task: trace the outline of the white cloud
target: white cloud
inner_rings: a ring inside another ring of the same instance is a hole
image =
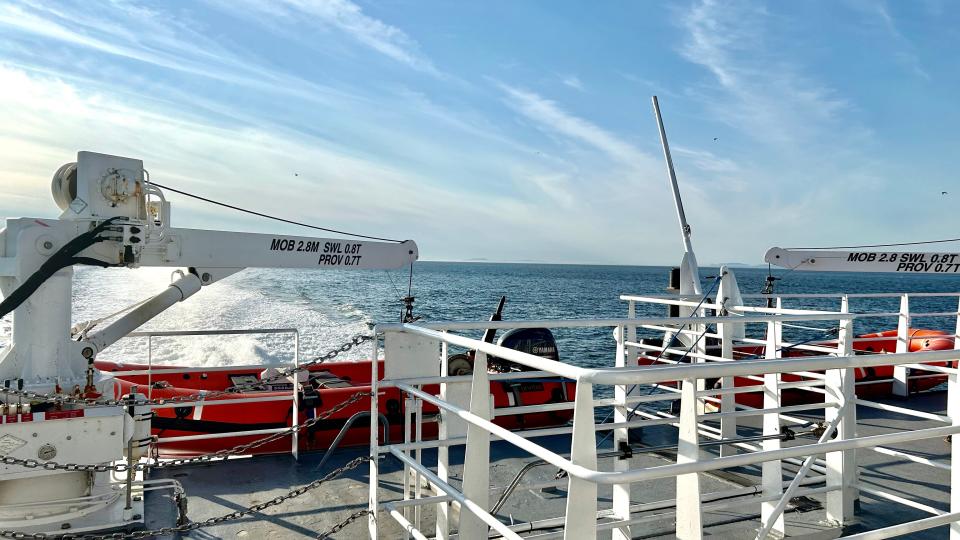
[[[222,46],[208,37],[208,33],[174,17],[121,2],[101,5],[67,4],[51,6],[42,2],[0,4],[0,27],[6,27],[11,31],[59,42],[78,48],[136,61],[193,77],[216,80],[260,92],[279,94],[317,102],[323,102],[346,97],[343,92],[271,69],[252,58],[245,57]],[[97,63],[90,67],[96,70],[95,75],[105,79],[112,75],[136,78],[136,71],[123,71]],[[21,47],[20,54],[37,58],[44,58],[45,50],[27,51]],[[98,9],[104,12],[90,13]]]
[[[91,150],[143,159],[154,180],[238,205],[343,230],[389,237],[410,237],[419,240],[424,258],[468,258],[480,255],[505,260],[531,258],[552,261],[594,260],[612,262],[615,254],[589,238],[592,234],[560,212],[575,203],[562,176],[550,176],[549,169],[519,166],[509,153],[499,156],[504,177],[526,174],[526,182],[547,194],[549,199],[496,193],[448,182],[446,178],[418,171],[416,164],[371,160],[352,149],[340,149],[318,138],[264,126],[223,125],[139,100],[77,86],[53,77],[32,75],[0,64],[0,177],[5,178],[0,215],[52,215],[56,213],[48,194],[49,177],[60,164],[74,160],[77,150]],[[217,209],[173,194],[175,226],[271,231],[291,228]],[[491,243],[491,238],[514,238],[522,230],[523,242]],[[497,158],[480,156],[482,160],[497,163]]]
[[[576,90],[581,91],[585,90],[584,86],[581,80],[575,75],[569,75],[562,78],[562,83],[567,86]]]
[[[647,168],[653,164],[651,156],[641,151],[631,144],[588,120],[575,116],[560,108],[557,103],[532,92],[500,83],[500,88],[506,93],[508,105],[546,129],[586,144],[605,153],[622,164],[638,169]]]
[[[894,54],[894,60],[912,73],[927,81],[933,80],[924,67],[916,52],[913,44],[899,29],[895,20],[884,3],[880,1],[865,3],[854,4],[869,15],[879,20],[886,33],[898,49]]]
[[[570,188],[570,178],[568,174],[561,173],[543,174],[537,174],[536,173],[525,176],[543,192],[558,203],[565,209],[570,209],[575,207],[576,199]]]
[[[739,165],[730,158],[720,157],[709,151],[694,149],[682,146],[671,146],[671,151],[672,155],[689,159],[696,167],[702,171],[716,173],[736,173],[741,171]]]
[[[722,120],[758,140],[787,149],[818,140],[823,127],[838,125],[841,114],[849,108],[849,103],[829,87],[803,75],[799,67],[775,55],[768,43],[767,29],[770,17],[763,6],[738,2],[717,2],[713,0],[701,0],[682,17],[682,25],[688,34],[680,52],[686,59],[707,69],[719,85],[719,92],[713,87],[693,90],[708,108]]]
[[[336,28],[373,50],[414,69],[437,76],[442,76],[430,59],[420,51],[418,43],[400,29],[364,13],[360,6],[348,0],[240,0],[241,4],[254,9],[262,15],[267,15],[282,19],[288,22],[296,20],[310,23],[315,22]],[[222,4],[233,9],[234,2]]]
[[[652,118],[639,142],[567,106],[516,84],[499,84],[494,92],[460,92],[451,76],[410,78],[405,67],[398,82],[369,57],[379,56],[422,73],[435,70],[412,37],[346,2],[254,1],[276,32],[332,33],[336,46],[362,52],[378,74],[335,73],[336,83],[314,83],[308,70],[297,70],[250,43],[236,42],[189,20],[190,10],[153,12],[123,4],[77,4],[49,5],[34,1],[0,6],[0,29],[14,38],[1,43],[0,84],[0,177],[5,178],[0,214],[52,214],[47,188],[51,172],[82,149],[142,157],[158,181],[245,206],[346,230],[419,239],[424,257],[595,262],[672,262],[677,250],[675,226]],[[687,206],[707,261],[720,228],[745,239],[756,222],[777,223],[783,216],[801,215],[829,201],[829,190],[812,199],[779,201],[755,191],[763,176],[712,146],[708,152],[679,137],[674,150]],[[707,54],[718,73],[734,74],[717,105],[746,105],[763,90],[753,87],[754,64],[745,66],[721,36],[702,36],[698,51]],[[272,230],[275,226],[177,198],[174,217],[178,226]],[[729,215],[746,211],[757,218],[728,226]],[[799,121],[803,108],[792,116],[776,111],[774,120]],[[296,36],[276,46],[278,55],[295,40]],[[776,102],[770,97],[759,104],[771,108]],[[784,110],[805,101],[784,101]]]

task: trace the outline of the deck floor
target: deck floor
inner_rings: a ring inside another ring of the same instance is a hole
[[[190,519],[198,521],[263,502],[320,477],[353,458],[367,453],[365,448],[339,450],[320,472],[316,468],[323,454],[302,455],[298,463],[288,455],[265,456],[160,470],[152,478],[174,478],[182,483],[188,495]],[[366,507],[368,491],[367,464],[302,496],[244,519],[187,533],[183,538],[200,539],[227,538],[312,538],[347,516]],[[861,484],[881,488],[941,510],[949,508],[949,472],[867,450],[857,451]],[[862,493],[856,522],[841,531],[824,525],[823,495],[796,502],[786,514],[788,536],[831,538],[929,516],[929,514]],[[564,515],[566,491],[518,489],[498,514],[510,523],[524,523]],[[752,538],[757,532],[760,505],[749,495],[736,499],[737,504],[727,509],[704,513],[705,534],[715,538]],[[860,406],[858,410],[859,436],[943,425],[936,422],[897,415]],[[497,441],[491,447],[491,484],[504,487],[531,458],[507,444]],[[706,493],[756,485],[760,479],[756,468],[744,468],[725,475],[701,474],[702,491]],[[674,516],[668,508],[641,513],[647,520],[631,528],[634,538],[673,538]],[[151,491],[147,498],[147,527],[151,529],[172,525],[176,516],[169,493]],[[630,495],[636,504],[674,498],[675,481],[670,479],[635,484]],[[380,491],[381,501],[402,499],[402,469],[396,460],[383,458]],[[897,447],[936,460],[949,461],[949,445],[939,438]],[[946,402],[946,392],[933,392],[909,397],[909,407],[943,414]],[[676,438],[676,431],[671,427],[649,428],[642,435],[643,444],[658,445]],[[672,462],[669,454],[634,453],[631,467],[654,466]],[[381,538],[405,538],[402,530],[390,516],[380,513]],[[331,538],[352,539],[366,537],[366,518],[362,518]],[[546,482],[554,478],[555,468],[548,466],[532,469],[524,483]],[[564,437],[548,437],[539,441],[557,452],[567,452],[570,441]],[[921,539],[945,538],[945,526],[909,536]],[[426,508],[422,517],[425,532],[433,530],[433,507]],[[600,509],[610,507],[610,489],[600,489]],[[462,447],[451,449],[451,463],[462,462]],[[785,465],[785,480],[790,480],[797,467]],[[423,462],[436,463],[435,453],[424,452]],[[451,484],[458,486],[459,467],[454,466]],[[609,468],[612,458],[600,459],[600,466]],[[543,534],[560,529],[539,529],[534,534]],[[810,444],[810,438],[789,444]],[[496,500],[500,492],[493,492],[491,499]],[[600,538],[609,538],[609,533],[601,533]],[[889,400],[903,406],[903,400]],[[740,434],[751,431],[746,425]]]

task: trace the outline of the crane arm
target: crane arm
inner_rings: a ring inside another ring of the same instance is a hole
[[[401,268],[415,261],[418,256],[417,245],[411,240],[397,243],[374,241],[363,241],[207,230],[169,228],[162,240],[144,244],[142,248],[134,253],[137,265],[159,267],[190,267],[191,271],[172,284],[165,290],[86,339],[91,355],[98,353],[127,334],[170,307],[185,300],[206,286],[247,267],[270,268],[335,269],[392,269]],[[142,244],[125,230],[123,243],[92,247],[102,250],[98,257],[113,257],[120,265],[131,250],[126,247]]]
[[[417,244],[411,240],[398,243],[377,241],[322,238],[269,234],[171,228],[160,243],[145,245],[140,254],[139,261],[140,266],[177,267],[251,268],[288,268],[321,269],[341,268],[354,269],[395,269],[404,267],[418,259]]]
[[[872,251],[868,252],[808,250],[793,250],[775,247],[767,251],[764,261],[777,266],[790,269],[814,271],[851,272],[873,272],[943,274],[960,274],[960,253]]]

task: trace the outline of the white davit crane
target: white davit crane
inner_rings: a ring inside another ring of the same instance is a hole
[[[807,250],[787,249],[775,247],[768,250],[763,259],[770,264],[789,269],[814,271],[849,272],[883,272],[907,274],[960,274],[960,253],[940,252],[855,251]]]
[[[62,166],[53,177],[53,197],[62,211],[58,219],[30,218],[8,219],[0,234],[0,316],[13,312],[12,340],[0,354],[0,384],[28,392],[66,394],[80,399],[100,395],[113,397],[113,380],[95,369],[92,362],[98,353],[168,308],[225,277],[248,267],[318,269],[393,269],[407,267],[419,258],[415,241],[392,242],[322,238],[175,228],[170,223],[170,206],[157,186],[151,185],[140,160],[80,151],[76,162]],[[142,503],[125,501],[109,471],[62,471],[0,463],[0,530],[31,532],[75,532],[133,526],[144,521]],[[0,425],[0,456],[63,463],[99,464],[139,458],[128,443],[149,436],[149,423],[137,417],[148,410],[129,410],[122,406],[88,407],[80,402],[63,403],[54,410],[31,409],[20,394],[0,393],[6,403]],[[94,333],[71,336],[73,265],[189,268],[165,290]]]

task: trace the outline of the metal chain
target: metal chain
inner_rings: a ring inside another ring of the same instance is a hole
[[[358,511],[345,518],[335,525],[331,527],[317,536],[317,540],[324,540],[333,534],[339,531],[358,519],[362,517],[370,515],[372,513],[369,509]]]
[[[187,458],[174,459],[167,461],[151,464],[144,464],[144,468],[162,469],[200,462],[206,462],[223,459],[233,455],[241,454],[247,451],[286,437],[295,433],[309,428],[343,410],[363,398],[372,396],[372,392],[358,392],[342,402],[319,415],[304,422],[263,438],[228,449],[209,454]]]
[[[90,464],[60,463],[52,461],[41,461],[33,458],[23,459],[10,456],[0,456],[0,463],[7,465],[17,465],[32,469],[92,472],[102,472],[113,471],[123,473],[130,471],[142,471],[148,469],[163,469],[195,463],[226,459],[230,456],[244,453],[249,450],[269,443],[308,428],[330,417],[365,397],[371,396],[372,392],[358,392],[342,402],[321,414],[300,424],[289,427],[282,431],[254,441],[212,453],[188,458],[173,459],[168,461],[150,463],[146,462],[131,465],[127,463],[109,464]]]
[[[307,370],[311,367],[324,363],[344,353],[361,344],[372,340],[375,336],[358,334],[350,340],[335,348],[295,367],[280,369],[276,375],[254,382],[235,385],[225,390],[179,396],[161,399],[133,399],[129,398],[111,399],[96,399],[78,398],[63,394],[45,394],[4,387],[0,387],[0,393],[22,398],[35,402],[50,402],[60,404],[71,404],[87,406],[94,406],[161,405],[180,402],[191,402],[205,400],[225,395],[232,395],[245,390],[252,390],[265,384],[285,379],[295,373]]]
[[[332,471],[323,477],[268,501],[227,514],[206,519],[202,521],[187,523],[179,526],[130,532],[118,532],[99,535],[95,534],[61,534],[27,533],[15,531],[0,531],[0,538],[40,540],[117,540],[130,539],[137,540],[162,535],[186,532],[208,527],[239,519],[243,517],[283,503],[288,500],[298,497],[347,472],[370,460],[370,456],[361,456]],[[353,514],[333,527],[330,531],[335,532],[358,518]]]
[[[198,462],[208,462],[239,454],[309,428],[343,410],[364,397],[372,396],[372,392],[358,392],[351,397],[312,419],[263,438],[210,454],[161,462],[129,464],[91,464],[59,463],[51,461],[42,462],[36,459],[21,459],[10,456],[0,456],[0,463],[7,465],[17,465],[34,469],[97,472],[117,471],[122,472],[175,467]],[[0,531],[0,538],[47,540],[100,540],[141,539],[159,535],[186,532],[238,519],[297,497],[356,467],[362,462],[369,461],[370,457],[359,457],[321,478],[269,501],[239,511],[198,522],[189,523],[174,527],[128,533],[119,532],[102,535],[91,535],[28,533],[16,531]],[[207,399],[213,396],[235,393],[243,389],[252,388],[281,379],[327,361],[373,338],[368,335],[358,335],[339,347],[298,366],[281,370],[275,376],[245,385],[238,385],[228,390],[161,400],[96,400],[76,398],[59,394],[43,394],[0,387],[0,392],[35,401],[51,401],[57,403],[71,403],[89,406],[108,406],[161,404],[179,401],[192,401],[199,397]],[[324,538],[340,530],[369,511],[353,513],[319,537]]]

